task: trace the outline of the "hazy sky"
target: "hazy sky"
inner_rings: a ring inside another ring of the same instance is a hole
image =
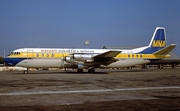
[[[12,51],[17,48],[32,47],[71,48],[85,48],[84,43],[85,40],[89,40],[90,44],[87,48],[101,48],[105,45],[106,46],[141,46],[148,45],[156,27],[161,26],[166,27],[167,39],[168,44],[174,43],[178,45],[174,51],[176,54],[180,55],[180,0],[0,0],[0,55],[3,56],[5,49],[6,55]]]

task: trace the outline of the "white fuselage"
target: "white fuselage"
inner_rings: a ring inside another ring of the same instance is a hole
[[[88,72],[95,72],[94,68],[104,67],[113,68],[129,67],[131,66],[150,63],[150,62],[162,59],[167,58],[171,55],[168,55],[169,52],[176,47],[176,44],[172,44],[168,46],[167,47],[165,28],[163,27],[157,27],[155,30],[150,42],[148,46],[141,47],[128,50],[122,49],[117,49],[119,50],[113,49],[78,49],[56,48],[22,48],[14,50],[6,59],[5,57],[5,62],[9,65],[13,65],[30,68],[77,68],[77,72],[82,72],[83,69],[88,69]]]
[[[13,51],[14,55],[12,54],[8,57],[11,58],[23,59],[18,62],[17,62],[16,66],[26,67],[31,68],[64,68],[62,67],[71,68],[76,68],[78,67],[76,63],[66,62],[64,59],[64,57],[72,54],[86,54],[86,56],[91,55],[89,56],[93,55],[94,56],[111,50],[103,49],[63,49],[45,48],[21,48],[23,49],[18,49]],[[117,57],[114,57],[119,60],[115,62],[108,65],[100,65],[100,67],[118,68],[122,67],[126,67],[133,66],[139,64],[145,64],[151,62],[146,58],[148,58],[146,54],[135,54],[145,49],[147,47],[143,47],[141,48],[134,49],[128,50],[119,50],[122,51]],[[19,55],[17,54],[20,53]]]

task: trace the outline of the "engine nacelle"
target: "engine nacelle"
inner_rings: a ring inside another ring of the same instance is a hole
[[[85,62],[94,62],[94,59],[90,59],[92,60],[85,60]]]
[[[72,54],[67,56],[63,59],[67,62],[72,62],[76,61],[89,62],[93,62],[94,61],[93,56],[94,55],[88,54]]]
[[[73,62],[73,58],[69,56],[67,56],[63,59],[67,62]]]
[[[95,60],[93,59],[91,54],[74,54],[73,56],[74,60],[81,61],[89,62],[93,62]]]
[[[78,64],[78,68],[81,69],[89,68],[86,66],[83,65],[85,64]]]

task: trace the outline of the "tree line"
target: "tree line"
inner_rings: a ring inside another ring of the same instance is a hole
[[[1,55],[0,58],[0,64],[4,64],[4,59]]]

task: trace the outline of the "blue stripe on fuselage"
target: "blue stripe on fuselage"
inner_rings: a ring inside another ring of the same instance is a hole
[[[28,59],[26,58],[5,58],[4,61],[5,63],[11,66],[14,66],[20,62],[25,59]]]

